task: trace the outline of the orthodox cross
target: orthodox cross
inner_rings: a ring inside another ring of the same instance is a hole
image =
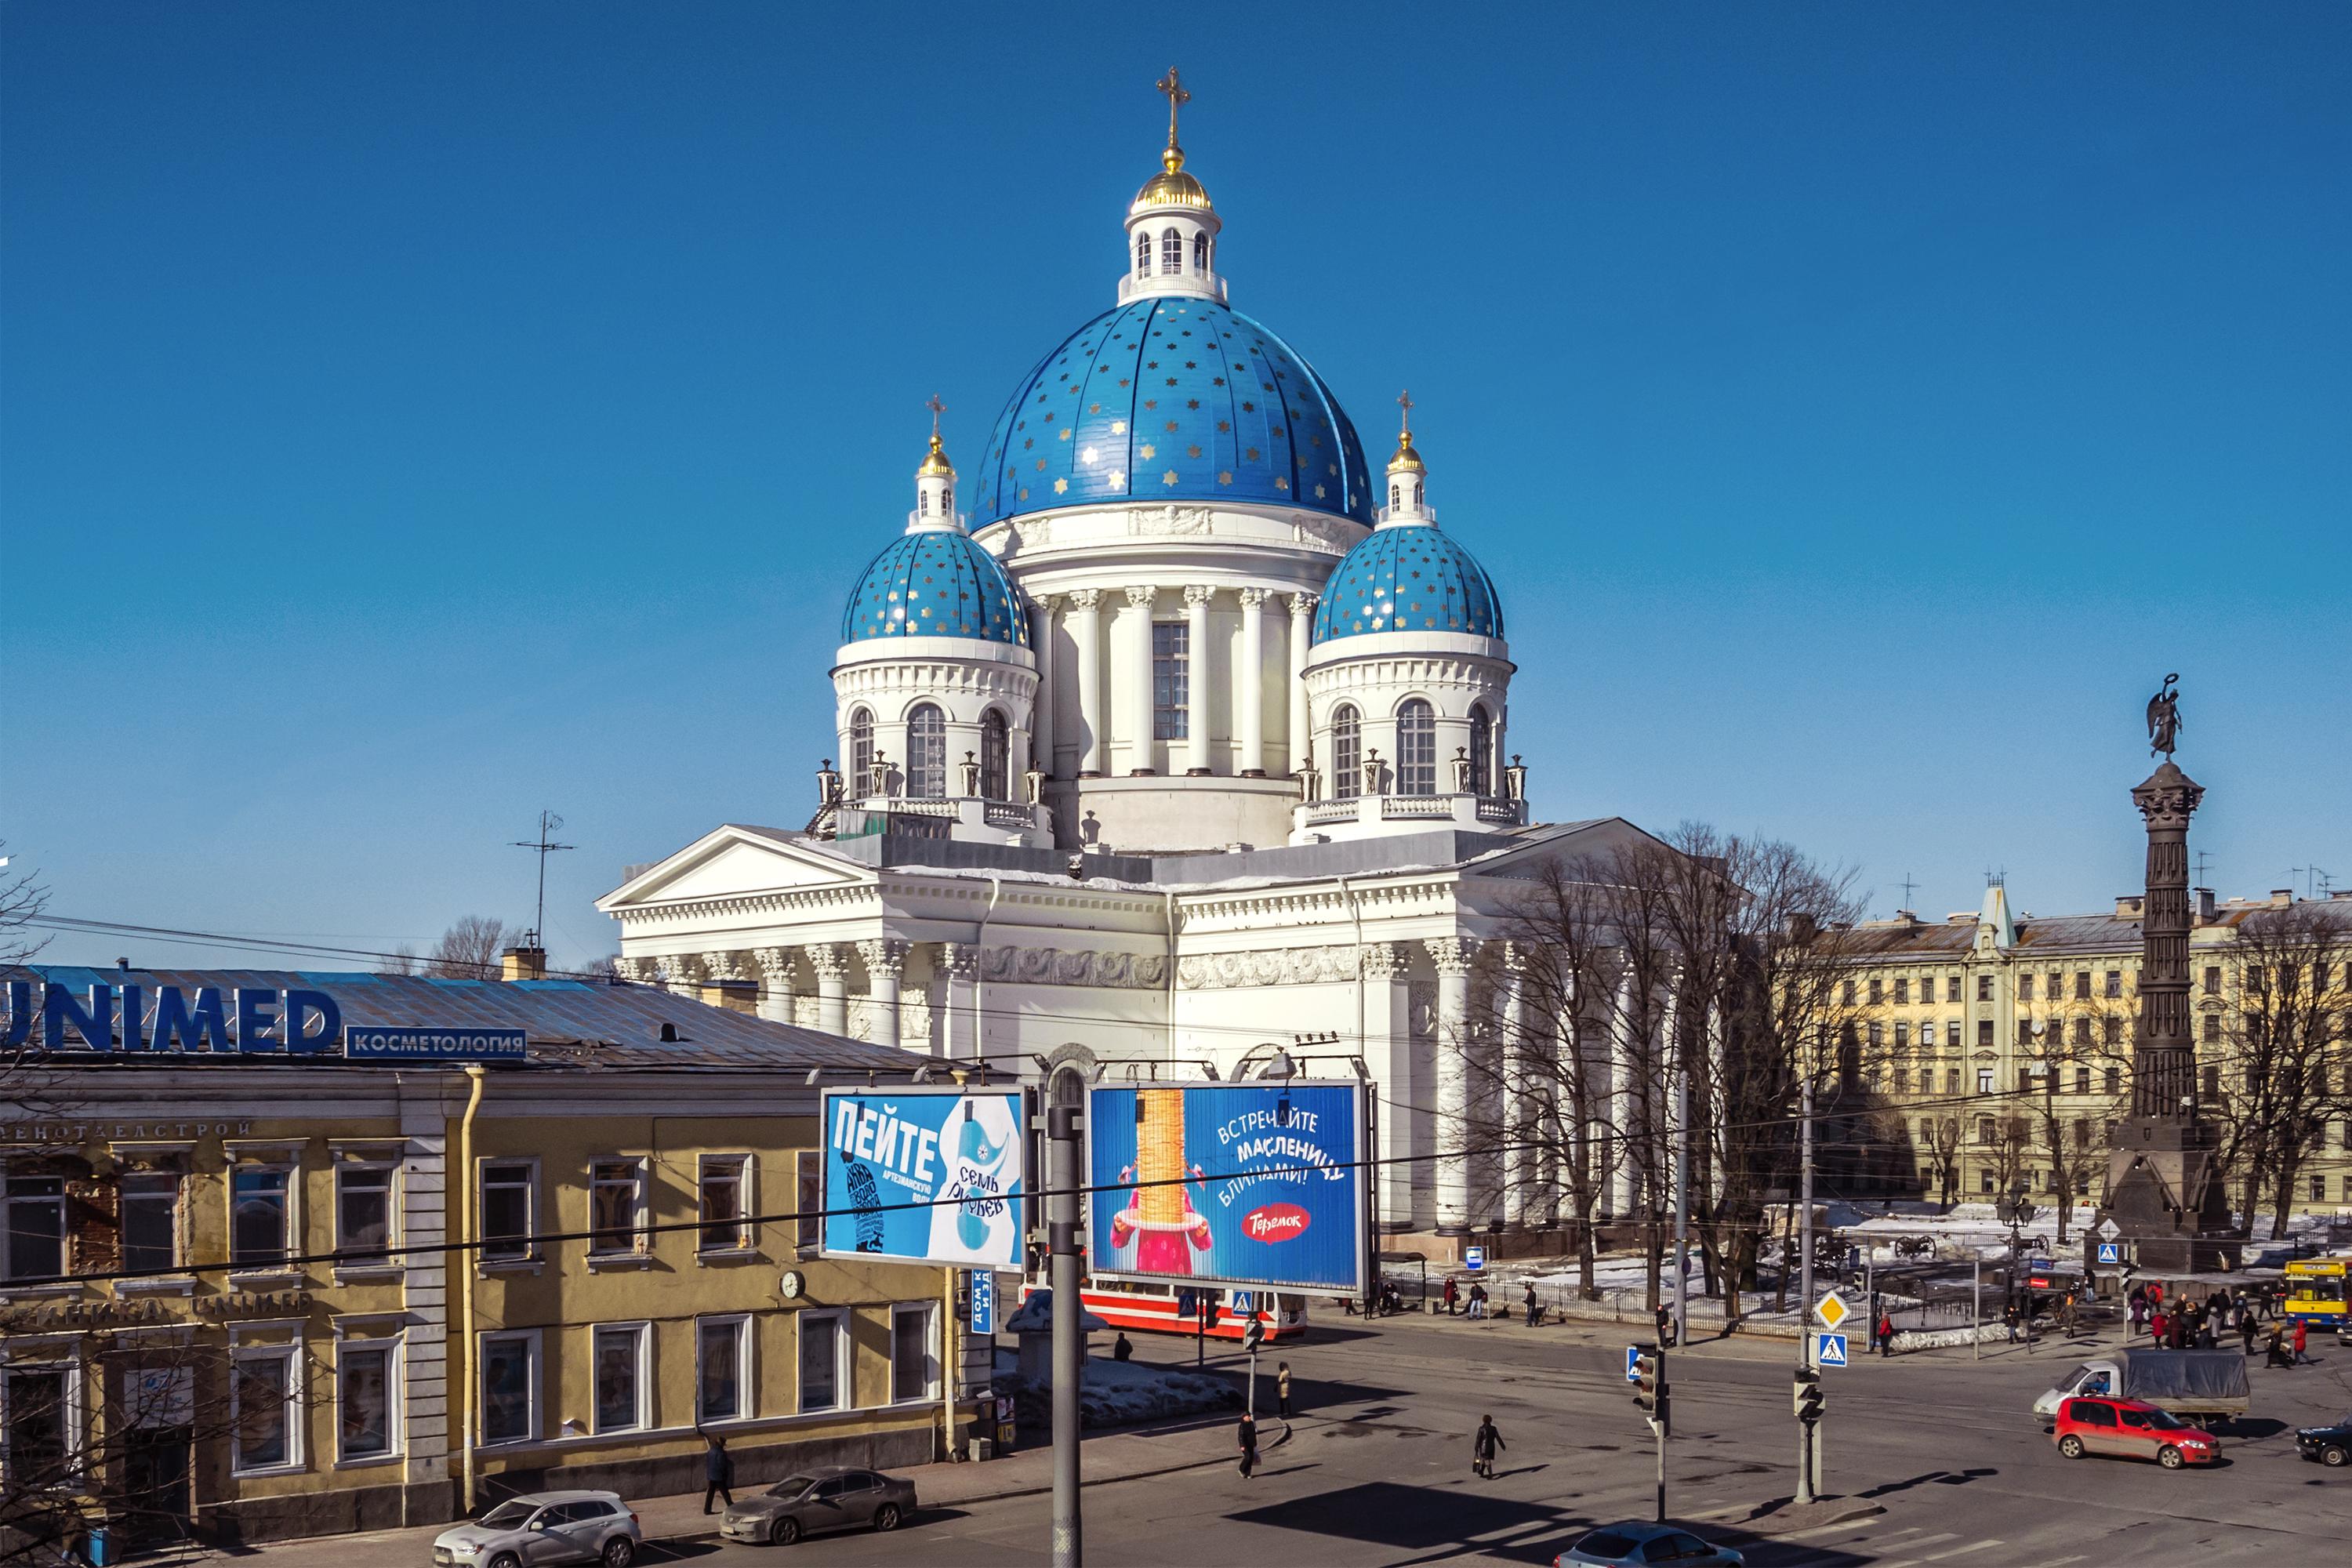
[[[1167,74],[1155,84],[1157,89],[1168,97],[1170,104],[1169,146],[1172,149],[1178,146],[1177,132],[1179,106],[1190,100],[1192,95],[1181,84],[1177,68],[1171,66]]]
[[[940,416],[944,411],[946,405],[935,393],[926,402],[924,405],[930,411],[932,417],[932,436],[936,440],[940,432]]]
[[[1402,390],[1396,401],[1401,408],[1401,434],[1410,434],[1410,411],[1414,405],[1408,390]]]
[[[531,939],[534,945],[544,948],[544,882],[547,856],[554,852],[572,849],[577,847],[551,842],[551,834],[563,825],[563,819],[551,811],[543,810],[540,815],[539,836],[537,841],[511,841],[511,846],[532,850],[539,856],[537,921]]]

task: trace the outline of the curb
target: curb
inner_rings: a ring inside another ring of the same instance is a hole
[[[1778,1507],[1771,1504],[1738,1521],[1738,1526],[1754,1533],[1768,1535],[1824,1528],[1885,1514],[1884,1505],[1855,1500],[1830,1500],[1803,1506],[1807,1511],[1800,1512],[1798,1504]]]

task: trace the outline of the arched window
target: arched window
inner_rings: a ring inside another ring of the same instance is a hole
[[[848,728],[848,776],[845,789],[848,799],[864,797],[871,788],[871,772],[874,756],[874,721],[870,711],[861,707],[852,712]]]
[[[1183,246],[1181,235],[1177,229],[1171,227],[1163,231],[1161,238],[1161,272],[1165,275],[1176,275],[1181,273],[1183,263]]]
[[[1471,793],[1486,798],[1494,795],[1494,738],[1492,722],[1486,710],[1482,706],[1473,707],[1470,718],[1469,748]]]
[[[1139,279],[1149,277],[1150,272],[1150,238],[1147,232],[1139,232],[1136,237],[1136,276]]]
[[[1417,699],[1409,700],[1398,710],[1396,753],[1397,794],[1407,796],[1429,796],[1436,795],[1437,776],[1434,716],[1429,702]]]
[[[1399,510],[1402,504],[1402,489],[1400,485],[1391,484],[1390,500],[1390,507],[1392,511]]]
[[[1193,246],[1193,271],[1197,274],[1205,275],[1209,270],[1210,242],[1206,231],[1195,235]]]
[[[982,764],[981,787],[982,795],[989,799],[1002,801],[1009,798],[1009,731],[1005,716],[999,710],[991,708],[982,720],[981,757]]]
[[[919,515],[927,518],[929,514],[929,495],[928,489],[919,489]]]
[[[944,714],[938,707],[927,703],[919,706],[909,714],[907,770],[907,793],[910,798],[937,799],[947,796],[947,749]]]
[[[1354,799],[1361,793],[1361,739],[1359,715],[1354,707],[1343,704],[1334,711],[1331,722],[1332,799]]]

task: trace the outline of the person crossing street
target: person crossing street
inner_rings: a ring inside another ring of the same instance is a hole
[[[1474,1473],[1488,1479],[1494,1479],[1494,1461],[1497,1451],[1507,1447],[1489,1415],[1482,1415],[1481,1423],[1474,1436]]]
[[[1239,1473],[1243,1479],[1252,1479],[1257,1458],[1257,1436],[1253,1414],[1244,1413],[1240,1419],[1237,1436],[1239,1453]]]

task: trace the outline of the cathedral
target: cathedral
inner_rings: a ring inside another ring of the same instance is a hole
[[[936,426],[914,477],[915,505],[847,594],[833,675],[836,733],[812,819],[800,827],[728,823],[628,877],[597,906],[620,922],[624,976],[1071,1091],[1087,1081],[1255,1075],[1283,1051],[1305,1076],[1371,1080],[1383,1170],[1377,1200],[1380,1231],[1454,1255],[1467,1236],[1551,1231],[1558,1192],[1540,1172],[1498,1172],[1455,1131],[1475,1090],[1462,1049],[1475,1017],[1517,1005],[1504,926],[1513,888],[1541,860],[1603,854],[1640,834],[1622,819],[1532,823],[1526,770],[1507,751],[1512,659],[1499,594],[1455,529],[1440,527],[1405,398],[1392,450],[1369,453],[1334,391],[1289,342],[1230,304],[1218,214],[1176,139],[1181,88],[1171,71],[1168,146],[1128,208],[1114,302],[1050,349],[1015,384],[973,470],[960,474]]]

